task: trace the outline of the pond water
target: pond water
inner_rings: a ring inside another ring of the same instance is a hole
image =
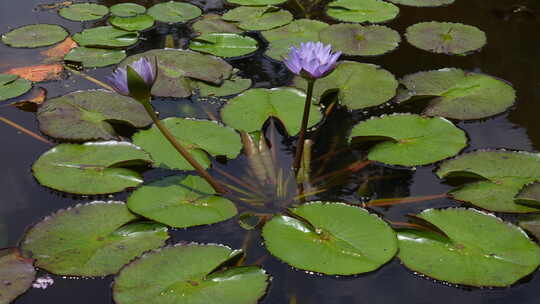
[[[507,80],[517,89],[517,104],[508,111],[492,118],[469,122],[456,122],[457,126],[467,132],[470,141],[465,151],[490,148],[503,148],[530,151],[540,151],[540,41],[538,34],[540,27],[540,3],[534,0],[457,0],[452,6],[435,8],[414,8],[402,6],[400,16],[386,25],[403,34],[409,25],[428,20],[458,22],[477,26],[487,33],[488,43],[480,52],[466,56],[438,55],[416,49],[404,40],[396,51],[381,56],[353,58],[358,61],[380,65],[398,77],[417,72],[449,67],[484,73]],[[298,304],[317,303],[404,303],[479,304],[538,303],[539,274],[535,272],[510,288],[483,289],[458,287],[422,277],[413,273],[400,264],[397,258],[375,272],[349,277],[320,276],[293,269],[268,254],[257,232],[251,232],[248,247],[247,265],[258,261],[274,278],[261,304],[288,303],[295,297]],[[2,194],[0,205],[0,247],[16,246],[27,228],[58,209],[93,200],[97,197],[78,197],[53,191],[39,185],[31,174],[31,165],[50,146],[0,123],[0,133],[2,138],[0,187]],[[19,304],[32,303],[113,303],[110,288],[112,277],[93,279],[67,278],[53,276],[54,284],[46,290],[32,288],[13,303]],[[415,170],[374,168],[375,173],[382,170],[398,177],[376,183],[374,196],[382,198],[417,196],[439,194],[449,190],[450,186],[442,183],[433,173],[435,165],[419,167]],[[95,24],[66,21],[54,11],[42,11],[37,6],[46,2],[42,0],[10,1],[0,1],[0,34],[13,28],[34,23],[61,24],[73,34]],[[236,220],[232,219],[215,225],[171,231],[173,242],[188,241],[207,243],[222,243],[238,249],[243,246],[247,232],[239,227]],[[242,71],[242,75],[252,78],[256,87],[274,87],[288,84],[292,78],[284,66],[262,56],[264,49],[251,56],[229,62]],[[40,63],[39,50],[16,49],[0,44],[0,72],[17,67]],[[406,213],[417,213],[427,208],[455,206],[457,202],[447,199],[375,209],[388,220],[403,221]],[[173,28],[159,27],[145,34],[146,40],[128,52],[133,53],[166,46],[163,32],[170,31],[179,44],[183,43],[186,27]],[[75,75],[65,80],[38,84],[47,89],[49,97],[59,96],[77,89],[97,88],[94,84]],[[204,112],[189,100],[176,101],[156,101],[155,105],[163,116],[190,116],[185,113],[191,111],[204,118]],[[5,103],[0,106],[0,115],[39,134],[34,114],[21,111]],[[326,123],[329,130],[346,132],[351,124],[362,119],[362,114],[338,110],[335,117]],[[338,188],[321,196],[328,200],[351,200],[357,198],[354,194]],[[202,0],[193,2],[219,11],[224,9],[220,0]],[[87,71],[100,80],[112,71],[111,67]],[[98,197],[104,200],[112,199],[125,200],[127,193]],[[156,178],[161,172],[147,172],[144,179]],[[98,1],[109,6],[123,1],[111,1]],[[147,6],[161,1],[136,1]],[[329,138],[333,134],[320,134],[318,138]],[[231,165],[228,169],[234,172],[236,168]],[[213,112],[217,106],[208,106]]]

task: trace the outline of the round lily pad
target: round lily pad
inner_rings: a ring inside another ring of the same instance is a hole
[[[540,214],[534,214],[528,216],[524,218],[519,221],[519,226],[533,234],[536,238],[538,240],[540,240]]]
[[[473,26],[458,23],[442,22],[434,22],[428,22],[418,23],[407,28],[406,35],[408,42],[417,48],[435,53],[439,53],[451,55],[466,55],[472,52],[480,49],[486,44],[487,40],[485,33],[479,29]]]
[[[206,14],[192,25],[193,30],[199,35],[210,33],[239,33],[244,32],[238,28],[235,24],[227,22],[223,20],[221,15],[215,14]]]
[[[535,207],[540,207],[540,182],[534,182],[532,183],[524,186],[517,195],[515,199],[516,199],[516,202],[521,204],[534,206]]]
[[[146,8],[144,6],[133,3],[119,3],[121,4],[116,4],[110,7],[110,11],[113,16],[124,17],[133,17],[138,15],[143,14],[146,12]]]
[[[376,117],[359,123],[352,130],[350,137],[353,138],[358,136],[360,140],[384,140],[371,148],[368,155],[368,159],[390,164],[408,166],[426,165],[455,155],[467,145],[467,138],[465,132],[453,125],[450,121],[439,117],[429,118],[411,114],[396,114],[387,116]]]
[[[78,62],[82,64],[84,68],[103,67],[119,63],[127,56],[124,50],[104,49],[95,48],[79,47],[74,47],[64,58],[64,60]]]
[[[93,3],[77,3],[64,7],[59,10],[59,14],[63,17],[69,20],[76,21],[87,21],[96,20],[101,18],[109,13],[109,9],[106,6]]]
[[[64,40],[68,36],[68,32],[63,28],[61,26],[48,24],[36,24],[34,25],[29,25],[20,27],[2,35],[2,42],[12,47],[29,48],[34,48],[52,45]]]
[[[263,36],[269,43],[268,50],[264,53],[271,58],[276,60],[280,60],[289,53],[292,46],[299,47],[300,43],[305,42],[313,41],[315,42],[320,40],[319,35],[320,31],[328,27],[328,24],[319,21],[306,19],[298,19],[282,27],[266,31],[261,32]]]
[[[275,5],[280,4],[285,2],[288,0],[227,0],[227,2],[234,4],[236,4],[246,6],[256,6]]]
[[[258,44],[256,40],[250,37],[232,33],[208,33],[196,37],[192,39],[188,47],[193,50],[222,57],[234,57],[243,56],[252,53],[258,49]]]
[[[35,280],[36,272],[33,266],[33,260],[22,257],[18,249],[14,248],[7,248],[5,249],[0,249],[0,283],[3,287],[0,291],[0,303],[6,304],[10,303],[32,286],[32,282]]]
[[[128,208],[133,212],[158,222],[177,228],[184,228],[194,226],[211,224],[226,220],[236,215],[237,210],[234,204],[227,199],[217,195],[213,188],[203,179],[197,176],[170,176],[144,185],[136,190],[128,199]]]
[[[398,7],[388,2],[377,0],[339,0],[328,3],[327,7],[327,14],[333,18],[341,21],[362,23],[364,22],[377,23],[389,21],[397,17],[400,11]]]
[[[73,38],[80,46],[103,48],[120,48],[130,46],[134,44],[138,41],[139,35],[137,32],[123,31],[125,30],[118,29],[112,26],[102,26],[84,30],[74,35]]]
[[[154,19],[151,15],[143,14],[131,17],[122,17],[114,16],[109,19],[110,24],[118,28],[128,31],[142,31],[151,28],[154,24]]]
[[[88,204],[80,205],[59,211],[47,217],[29,229],[21,243],[21,248],[24,254],[35,259],[35,265],[57,275],[84,276],[103,276],[116,273],[123,266],[144,252],[162,246],[169,237],[165,226],[151,222],[143,222],[140,218],[129,211],[123,202],[107,202],[97,201]]]
[[[515,197],[525,185],[540,180],[540,153],[515,152],[500,150],[491,151],[487,150],[481,150],[462,155],[453,159],[443,162],[436,173],[439,178],[470,177],[478,179],[479,181],[468,183],[449,192],[454,199],[467,202],[491,211],[517,213],[538,212],[540,209],[518,204],[516,204]]]
[[[456,119],[477,119],[489,117],[503,112],[513,105],[516,99],[516,94],[514,89],[507,83],[490,76],[482,74],[469,72],[454,68],[447,68],[440,70],[421,72],[405,76],[400,82],[405,88],[399,95],[398,102],[402,102],[411,99],[432,98],[424,112],[424,114],[432,116],[441,116]]]
[[[118,304],[144,304],[150,301],[154,304],[187,303],[226,304],[254,304],[265,294],[268,283],[269,277],[264,270],[256,266],[244,266],[225,268],[219,266],[236,257],[239,253],[225,246],[212,244],[205,245],[197,244],[171,246],[145,254],[122,269],[113,284],[113,292],[114,302]]]
[[[232,77],[231,79],[225,80],[223,82],[220,86],[200,81],[191,81],[191,85],[198,91],[200,96],[227,96],[240,93],[250,88],[252,84],[251,79],[248,79],[236,77]]]
[[[16,75],[6,74],[0,74],[0,101],[7,100],[12,98],[17,97],[29,91],[33,84],[29,81]]]
[[[288,11],[272,6],[256,6],[258,7],[241,6],[228,11],[227,13],[222,16],[223,20],[234,22],[238,28],[246,30],[268,30],[289,24],[293,19],[293,15]]]
[[[228,101],[226,105],[221,110],[221,116],[224,123],[236,129],[248,132],[252,132],[260,130],[267,119],[272,116],[277,117],[283,122],[289,134],[293,135],[299,133],[306,98],[305,94],[298,90],[290,88],[277,88],[271,89],[258,88],[251,89]],[[317,106],[311,105],[308,126],[312,126],[318,123],[323,117]]]
[[[314,95],[318,102],[321,97],[328,92],[337,90],[339,99],[342,104],[353,110],[366,108],[380,105],[386,102],[395,96],[398,83],[394,76],[389,72],[375,65],[361,63],[350,61],[340,61],[333,72],[323,78],[317,80],[314,90]],[[307,81],[301,77],[297,76],[294,80],[294,86],[305,90],[307,87]]]
[[[455,0],[387,0],[394,3],[408,6],[419,7],[432,7],[443,6],[452,4]]]
[[[141,149],[127,142],[107,141],[109,142],[89,142],[81,145],[77,144],[59,144],[41,155],[32,168],[34,175],[40,184],[61,191],[79,194],[104,194],[118,192],[130,187],[135,187],[143,182],[141,175],[135,171],[125,168],[126,166],[147,165],[152,163],[150,156]]]
[[[44,133],[52,137],[74,141],[84,141],[96,139],[119,139],[111,123],[122,124],[138,128],[149,126],[152,122],[148,114],[142,105],[137,101],[129,97],[102,90],[77,91],[57,98],[50,99],[43,103],[37,113],[40,130]]]
[[[393,258],[397,251],[397,241],[395,232],[386,223],[376,216],[361,208],[340,203],[313,202],[294,209],[290,211],[303,220],[284,215],[274,216],[263,228],[262,235],[266,246],[270,253],[294,267],[331,275],[350,275],[374,271]]]
[[[530,240],[521,229],[494,216],[471,209],[455,208],[442,210],[428,209],[417,216],[432,224],[445,233],[446,237],[432,232],[415,230],[405,230],[398,233],[400,251],[398,256],[405,265],[412,270],[436,279],[456,284],[475,286],[485,286],[506,287],[533,272],[540,264],[540,247]]]
[[[161,121],[175,137],[191,154],[201,165],[207,168],[211,162],[207,154],[214,156],[224,155],[231,159],[236,157],[239,154],[242,147],[239,136],[234,129],[220,125],[214,121],[210,121],[178,118],[168,118]],[[187,170],[194,170],[191,166],[166,139],[154,125],[152,128],[138,132],[133,137],[133,142],[151,154],[157,166],[170,169]]]
[[[332,45],[333,50],[341,51],[345,54],[350,55],[368,56],[381,55],[391,51],[398,47],[401,40],[399,33],[387,27],[375,25],[369,26],[362,26],[358,24],[349,24],[343,23],[330,26],[320,32],[320,38],[323,43]]]
[[[202,14],[202,10],[196,6],[188,3],[181,2],[169,1],[170,2],[159,3],[155,5],[148,9],[148,14],[152,16],[156,20],[161,22],[172,23],[186,22],[199,16]]]

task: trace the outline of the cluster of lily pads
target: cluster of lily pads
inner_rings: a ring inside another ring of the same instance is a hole
[[[333,72],[316,83],[309,124],[312,128],[323,127],[322,121],[333,112],[324,100],[333,93],[341,108],[366,111],[385,104],[417,103],[424,106],[422,114],[398,113],[369,118],[354,125],[348,139],[351,149],[369,144],[366,162],[411,167],[440,163],[435,175],[444,180],[466,177],[468,181],[448,193],[448,197],[483,210],[468,208],[428,209],[413,217],[414,224],[397,229],[355,202],[289,200],[283,209],[259,224],[266,248],[272,255],[295,268],[331,275],[353,275],[376,270],[397,256],[407,268],[439,280],[470,286],[509,286],[536,270],[540,263],[540,247],[520,228],[485,211],[526,214],[540,212],[540,153],[499,150],[476,151],[458,155],[467,145],[467,135],[450,120],[475,120],[503,113],[515,103],[515,89],[504,81],[488,75],[450,68],[414,73],[398,80],[391,72],[376,65],[341,59]],[[40,156],[31,168],[39,184],[58,191],[82,195],[110,194],[136,187],[125,202],[101,201],[77,205],[50,215],[29,229],[17,248],[0,250],[0,277],[10,278],[0,294],[0,302],[8,303],[29,288],[36,275],[35,266],[54,274],[85,277],[116,275],[112,291],[116,303],[191,303],[218,299],[220,303],[254,303],[265,294],[270,276],[259,266],[243,266],[244,252],[215,244],[167,244],[169,228],[186,228],[229,220],[239,214],[241,200],[233,195],[219,195],[201,177],[177,173],[194,169],[171,146],[148,117],[142,105],[132,98],[101,89],[74,92],[46,100],[36,112],[41,132],[62,142]],[[145,56],[156,64],[158,75],[151,92],[154,97],[184,98],[194,96],[223,97],[218,120],[170,117],[161,121],[204,168],[211,168],[215,157],[236,158],[254,142],[261,144],[250,153],[267,154],[251,165],[272,169],[278,161],[268,148],[278,145],[260,131],[271,116],[280,120],[288,134],[298,134],[308,81],[297,75],[289,88],[251,88],[251,80],[242,78],[226,59],[247,56],[261,47],[260,41],[244,33],[256,31],[269,43],[264,55],[279,62],[291,47],[310,40],[331,43],[335,49],[352,56],[378,56],[398,48],[401,34],[383,25],[372,25],[398,17],[399,5],[431,6],[452,4],[453,0],[339,0],[327,3],[325,11],[335,24],[309,19],[295,19],[282,0],[228,0],[237,6],[222,14],[205,14],[193,4],[171,1],[147,8],[130,2],[109,7],[92,3],[78,3],[59,9],[60,16],[73,21],[89,21],[108,17],[109,25],[86,29],[71,37],[78,45],[65,55],[64,62],[79,62],[85,69],[116,64],[122,68]],[[476,27],[456,23],[426,22],[409,26],[405,37],[411,44],[425,51],[464,56],[486,44],[486,35]],[[124,49],[135,44],[154,23],[188,23],[194,31],[187,49],[155,49],[127,57]],[[13,47],[40,47],[56,44],[69,36],[61,26],[40,24],[21,27],[2,35],[2,42]],[[15,75],[1,74],[0,79],[0,100],[16,97],[31,89],[31,82]],[[170,176],[144,182],[140,168],[170,169]],[[520,225],[540,238],[538,215],[521,219]],[[117,124],[136,130],[130,141],[118,133]],[[271,174],[259,179],[260,185],[279,178]],[[312,187],[308,173],[300,189]]]

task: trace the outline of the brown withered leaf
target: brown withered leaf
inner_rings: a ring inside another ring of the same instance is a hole
[[[39,88],[35,88],[29,93],[31,94],[29,98],[25,100],[19,101],[10,104],[24,111],[29,112],[37,112],[38,107],[46,100],[47,92],[47,90],[41,87],[37,87]]]

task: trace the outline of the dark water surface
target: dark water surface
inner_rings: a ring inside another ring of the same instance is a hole
[[[449,21],[474,25],[487,32],[488,44],[481,52],[466,57],[437,55],[416,49],[404,41],[398,50],[386,55],[356,60],[378,64],[398,77],[418,71],[452,67],[481,72],[505,79],[513,84],[518,94],[516,106],[506,113],[481,121],[456,123],[469,134],[470,144],[465,151],[488,148],[505,148],[532,151],[540,151],[540,3],[536,0],[456,0],[455,4],[445,8],[413,8],[401,7],[401,15],[388,25],[403,34],[407,26],[423,21]],[[451,304],[481,303],[498,304],[539,304],[540,277],[538,271],[510,288],[498,289],[483,289],[455,287],[421,277],[409,271],[395,259],[375,272],[352,277],[317,276],[293,269],[267,254],[256,231],[251,233],[251,241],[248,250],[248,264],[263,258],[262,266],[274,277],[267,295],[260,303],[269,304],[289,303],[291,296],[296,296],[299,304],[323,303],[356,304],[432,303]],[[15,246],[28,226],[56,210],[97,199],[71,196],[49,190],[37,184],[31,173],[31,165],[49,146],[0,123],[1,149],[0,247]],[[32,289],[18,299],[15,304],[112,303],[110,285],[113,278],[95,279],[73,279],[54,277],[54,285],[45,290]],[[415,196],[443,193],[451,187],[441,183],[433,173],[435,166],[426,166],[413,171],[384,169],[399,177],[381,182],[374,186],[375,196],[382,197]],[[36,23],[62,24],[73,34],[94,23],[83,24],[64,20],[53,11],[36,10],[37,5],[47,3],[43,0],[0,0],[0,33],[4,33],[15,27]],[[234,219],[214,225],[171,232],[173,241],[189,241],[221,243],[237,248],[241,248],[247,233],[238,227]],[[267,87],[285,85],[290,78],[283,66],[262,57],[259,52],[249,58],[230,62],[254,80],[256,86]],[[40,63],[39,50],[13,49],[0,44],[0,72],[10,68]],[[416,213],[431,207],[456,206],[452,200],[439,200],[375,210],[389,220],[403,220],[403,214]],[[175,28],[159,27],[146,34],[148,39],[131,52],[164,47],[163,33],[171,33],[181,45],[186,39],[187,29],[181,26]],[[94,84],[72,75],[68,80],[38,84],[48,90],[48,97],[58,96],[78,89],[95,88]],[[4,103],[0,107],[0,115],[38,133],[35,114],[21,111]],[[194,109],[197,116],[204,115],[188,100],[174,102],[156,101],[156,105],[165,116],[184,115],[187,110]],[[357,121],[362,115],[338,111],[325,127],[329,130],[338,130],[342,138],[347,135],[343,123]],[[324,195],[324,199],[349,200],[360,199],[349,192],[337,189]],[[220,10],[224,8],[220,1],[196,1],[200,5]],[[97,78],[101,79],[110,72],[110,68],[88,71]],[[126,199],[126,193],[98,199]],[[144,175],[147,181],[157,174],[151,172]],[[108,5],[127,1],[99,1]],[[138,1],[150,6],[157,1]],[[324,140],[330,135],[322,134],[319,140]]]

